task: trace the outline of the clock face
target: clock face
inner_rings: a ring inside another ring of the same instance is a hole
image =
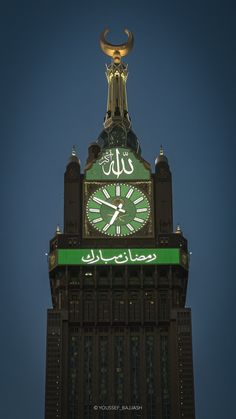
[[[150,216],[150,204],[145,194],[135,186],[121,183],[117,183],[115,184],[109,184],[99,188],[91,195],[87,203],[86,210],[87,217],[91,225],[97,230],[105,235],[116,237],[122,237],[134,234],[146,224]]]

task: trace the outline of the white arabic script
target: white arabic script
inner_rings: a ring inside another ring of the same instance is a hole
[[[110,150],[107,151],[99,161],[99,165],[101,165],[103,173],[107,176],[109,176],[112,172],[116,177],[118,179],[120,175],[125,173],[125,174],[129,175],[133,173],[134,169],[133,163],[131,158],[128,158],[128,152],[124,152],[122,153],[123,157],[119,156],[121,155],[119,149],[115,149],[115,154]]]
[[[133,254],[131,250],[129,249],[126,251],[120,253],[111,257],[105,257],[102,250],[96,250],[90,249],[90,250],[87,255],[82,257],[81,259],[83,263],[90,264],[100,263],[102,262],[105,264],[111,263],[118,264],[123,264],[128,262],[135,263],[149,263],[157,259],[157,255],[155,253],[151,253],[147,255],[141,254]]]

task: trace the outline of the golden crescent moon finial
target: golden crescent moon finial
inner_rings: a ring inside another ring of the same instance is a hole
[[[116,45],[110,44],[112,43],[107,42],[105,38],[110,29],[107,28],[101,33],[100,38],[100,45],[103,52],[107,55],[113,57],[115,63],[119,63],[121,57],[125,56],[132,50],[133,46],[134,38],[132,32],[127,29],[123,31],[127,34],[128,38],[127,42],[122,44]]]

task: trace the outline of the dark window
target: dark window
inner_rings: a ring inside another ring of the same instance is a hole
[[[140,321],[141,317],[141,313],[140,300],[137,298],[131,298],[128,303],[129,319],[129,321]]]
[[[147,321],[155,321],[155,297],[150,293],[145,293],[144,308],[144,320]]]
[[[121,322],[125,321],[125,301],[123,295],[118,293],[113,296],[113,321],[121,321]]]
[[[86,295],[85,298],[83,307],[84,321],[86,322],[90,322],[94,321],[94,312],[95,314],[94,300],[92,299],[92,295]]]
[[[99,321],[109,321],[110,315],[110,301],[103,299],[98,301],[98,317]]]

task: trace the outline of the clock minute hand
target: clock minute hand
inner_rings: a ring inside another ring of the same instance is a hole
[[[98,203],[101,204],[103,204],[112,208],[116,210],[117,210],[118,207],[114,205],[99,198],[95,197],[94,196],[93,200]],[[125,210],[124,210],[120,208],[119,211],[120,212],[126,213],[125,212]]]
[[[111,226],[117,218],[119,214],[122,210],[123,205],[121,202],[118,206],[118,208],[113,215],[109,223]]]
[[[114,205],[99,198],[95,197],[94,196],[93,200],[98,203],[101,204],[103,204],[112,208],[116,210],[117,208],[118,207]]]

